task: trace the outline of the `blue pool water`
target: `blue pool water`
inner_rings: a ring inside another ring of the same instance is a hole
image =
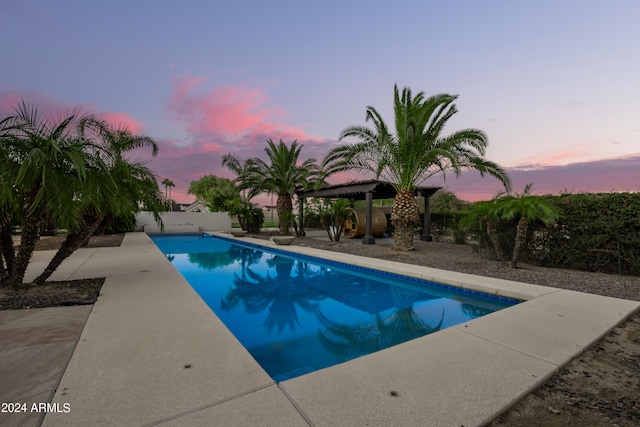
[[[306,256],[293,256],[287,252],[220,238],[204,237],[200,235],[158,235],[151,238],[207,304],[274,380],[281,381],[365,355],[490,313],[515,304],[519,301],[386,273]]]

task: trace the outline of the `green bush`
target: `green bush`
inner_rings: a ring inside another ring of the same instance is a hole
[[[323,229],[321,221],[320,214],[316,212],[309,212],[305,214],[304,219],[304,223],[305,229]]]
[[[105,218],[105,222],[107,222],[103,224],[106,225],[105,234],[113,234],[129,232],[134,231],[136,226],[136,219],[134,213],[128,213],[123,215],[113,217]]]
[[[540,245],[548,245],[548,251],[530,251],[530,257],[546,266],[569,268],[610,273],[640,275],[640,193],[585,193],[581,194],[567,194],[556,196],[547,196],[548,201],[563,210],[563,218],[554,226],[543,228],[538,227],[535,231],[534,240]]]
[[[522,256],[530,262],[548,267],[565,268],[596,272],[635,275],[640,275],[640,193],[583,193],[545,196],[545,200],[562,211],[562,216],[555,224],[548,226],[538,223],[533,224],[528,228],[527,245]],[[501,221],[496,223],[499,241],[504,252],[510,254],[513,248],[517,221]],[[483,224],[478,224],[469,230],[470,235],[482,247],[492,247]],[[451,230],[451,216],[447,216],[447,227]],[[437,216],[432,215],[432,223],[439,224]]]

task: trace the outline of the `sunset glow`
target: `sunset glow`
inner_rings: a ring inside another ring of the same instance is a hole
[[[0,78],[0,115],[10,114],[22,100],[38,107],[42,114],[91,113],[113,125],[152,137],[160,147],[158,157],[147,159],[152,170],[175,183],[171,196],[180,203],[194,200],[186,193],[190,182],[208,174],[232,178],[232,174],[221,166],[221,156],[232,152],[242,159],[263,155],[267,139],[303,143],[301,158],[322,159],[336,143],[341,130],[350,125],[366,125],[365,108],[373,105],[392,127],[393,85],[408,86],[415,92],[458,94],[458,112],[444,133],[463,128],[480,128],[490,136],[487,158],[508,169],[516,192],[532,181],[535,194],[570,192],[640,191],[640,81],[637,77],[640,56],[634,54],[640,31],[635,19],[640,13],[640,3],[630,1],[560,2],[546,1],[508,4],[465,1],[455,4],[413,1],[364,4],[327,1],[320,6],[302,3],[287,6],[257,2],[249,6],[226,1],[183,5],[170,2],[157,7],[127,2],[92,3],[81,7],[36,0],[4,4],[0,19],[4,66]],[[434,177],[421,184],[445,187],[467,201],[491,198],[503,189],[497,179],[465,171],[461,176]],[[332,183],[373,177],[347,173],[329,178]],[[402,20],[388,20],[401,9],[412,11]],[[384,28],[370,23],[385,22]]]

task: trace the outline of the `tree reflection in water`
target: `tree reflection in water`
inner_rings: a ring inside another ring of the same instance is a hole
[[[495,310],[479,307],[475,305],[469,304],[461,304],[461,308],[464,313],[470,318],[475,319],[486,315],[491,313],[495,311]]]
[[[296,308],[297,306],[309,313],[316,313],[318,309],[318,302],[322,300],[324,296],[310,287],[315,281],[322,280],[327,271],[323,269],[315,273],[310,270],[308,264],[285,257],[276,255],[266,261],[270,268],[262,275],[255,272],[250,268],[243,269],[242,275],[235,274],[234,285],[221,301],[221,308],[226,311],[231,311],[241,303],[244,305],[246,313],[257,314],[268,308],[268,315],[263,325],[269,334],[276,328],[280,334],[288,327],[291,331],[295,331],[296,327],[300,325]],[[295,274],[291,273],[296,266]],[[275,275],[270,274],[275,271]]]
[[[363,322],[351,325],[332,321],[318,310],[317,316],[327,332],[319,331],[319,338],[323,345],[334,355],[348,360],[393,346],[437,331],[442,327],[444,316],[444,309],[436,326],[431,326],[422,320],[415,312],[412,304],[419,299],[420,295],[416,292],[394,286],[391,290],[396,307],[392,313],[383,318],[380,313],[376,314],[373,322]]]
[[[233,246],[228,251],[218,252],[189,253],[188,258],[191,263],[196,264],[202,268],[209,271],[219,268],[225,267],[237,261],[241,262],[243,271],[248,265],[256,264],[260,259],[262,255],[262,252],[257,250]]]

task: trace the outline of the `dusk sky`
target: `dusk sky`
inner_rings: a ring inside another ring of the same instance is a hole
[[[221,156],[231,152],[243,159],[262,155],[267,139],[302,142],[302,159],[313,157],[321,161],[346,126],[365,124],[365,106],[374,105],[389,124],[393,125],[393,86],[410,87],[414,92],[458,94],[458,112],[446,129],[480,128],[490,136],[486,157],[508,169],[517,192],[533,181],[533,193],[640,191],[640,4],[637,0],[439,1],[142,1],[0,0],[0,115],[10,114],[21,99],[37,106],[42,112],[69,111],[76,107],[155,139],[160,148],[158,157],[147,164],[163,179],[168,177],[176,184],[171,193],[179,203],[195,199],[185,194],[190,182],[208,174],[234,178],[221,164]],[[489,199],[502,189],[497,179],[466,172],[461,178],[431,179],[421,184],[446,187],[465,200]],[[329,179],[333,184],[348,178],[369,180],[370,176],[350,174]]]

